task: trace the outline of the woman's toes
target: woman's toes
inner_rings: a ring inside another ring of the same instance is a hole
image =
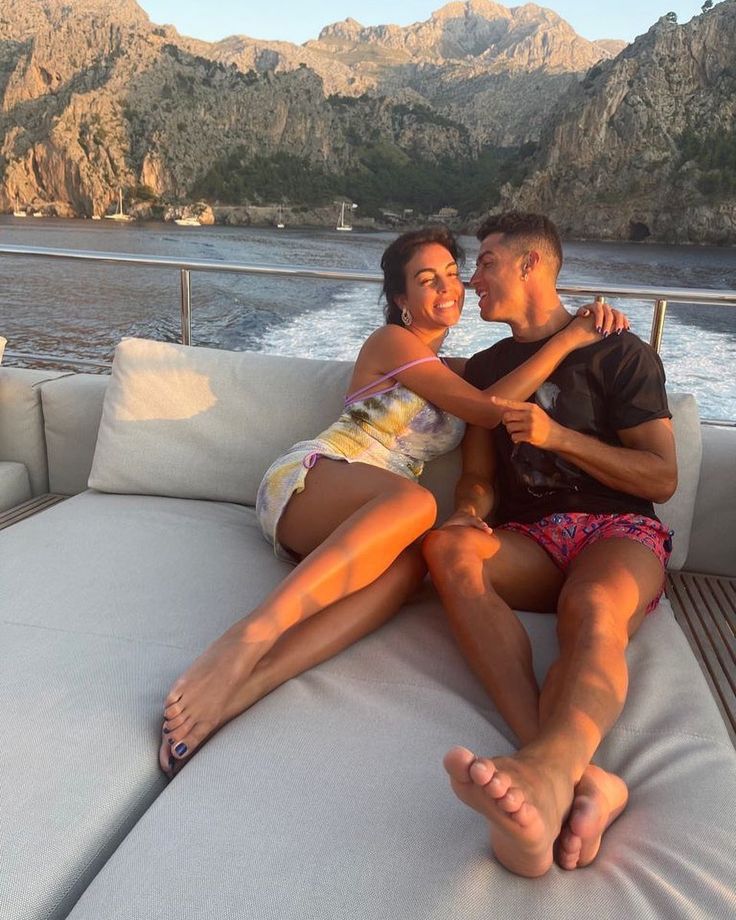
[[[176,716],[177,717],[166,718],[164,722],[164,728],[169,730],[167,733],[175,730],[179,728],[189,719],[189,715],[183,711],[181,714]]]
[[[184,706],[181,700],[174,703],[165,705],[163,713],[166,720],[173,720],[179,717],[184,711]]]
[[[186,757],[192,753],[199,747],[206,738],[208,733],[205,728],[197,722],[181,739],[171,746],[171,753],[178,761]]]

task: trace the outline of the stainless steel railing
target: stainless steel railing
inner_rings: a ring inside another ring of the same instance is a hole
[[[382,284],[382,276],[376,273],[334,271],[316,268],[257,265],[209,260],[186,260],[169,257],[8,245],[1,245],[0,255],[133,265],[178,270],[180,274],[181,318],[181,343],[191,345],[191,319],[192,315],[191,272],[220,272],[263,276]],[[704,304],[736,308],[736,292],[688,288],[637,287],[614,285],[597,286],[568,284],[558,286],[561,295],[597,297],[601,296],[652,301],[654,307],[650,343],[658,352],[661,345],[668,303]],[[109,367],[97,362],[54,355],[33,355],[6,351],[7,357],[68,365]]]

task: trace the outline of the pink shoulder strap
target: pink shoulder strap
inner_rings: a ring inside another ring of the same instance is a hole
[[[402,365],[385,374],[377,380],[356,390],[345,398],[345,404],[352,402],[363,394],[371,390],[385,381],[406,370],[414,366],[428,362],[441,360],[436,356],[426,356],[421,358],[413,360]],[[385,390],[379,392],[388,392]],[[372,395],[378,395],[377,393]]]

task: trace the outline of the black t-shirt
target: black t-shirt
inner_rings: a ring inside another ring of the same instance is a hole
[[[664,369],[656,352],[630,332],[624,332],[572,352],[528,401],[536,403],[559,424],[616,446],[622,446],[616,432],[656,419],[671,417],[667,404]],[[497,485],[498,503],[494,516],[497,524],[513,521],[530,523],[554,513],[571,512],[604,513],[634,513],[656,519],[652,503],[642,498],[609,488],[572,463],[556,454],[525,443],[515,445],[501,423],[491,433],[497,457]],[[466,366],[464,378],[480,389],[486,388],[527,360],[549,340],[522,342],[508,338],[471,357]]]

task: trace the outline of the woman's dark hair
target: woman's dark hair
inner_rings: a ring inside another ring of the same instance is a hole
[[[387,324],[403,325],[401,318],[401,309],[396,302],[396,298],[406,292],[405,267],[419,248],[429,244],[438,244],[446,248],[459,265],[464,259],[464,253],[454,235],[446,228],[442,226],[424,228],[402,234],[390,244],[384,252],[381,261],[381,267],[384,276],[383,293],[386,300],[385,315]]]

